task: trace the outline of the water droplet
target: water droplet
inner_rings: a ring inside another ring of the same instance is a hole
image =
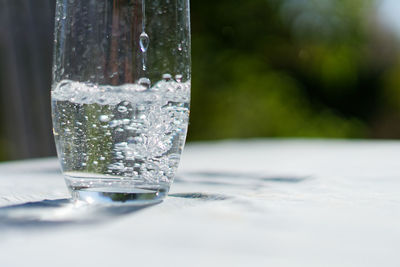
[[[177,74],[175,77],[175,80],[178,82],[182,82],[182,80],[183,76],[181,74]]]
[[[172,79],[172,75],[167,73],[162,75],[162,79],[166,81],[170,81]]]
[[[178,50],[181,51],[182,51],[182,44],[180,42],[178,45]]]
[[[122,105],[120,106],[118,106],[117,110],[119,111],[117,112],[123,113],[127,112],[127,107]]]
[[[140,48],[142,52],[146,52],[148,48],[149,43],[150,39],[149,41],[149,35],[148,37],[147,33],[143,32],[140,35],[139,40]]]
[[[106,160],[105,159],[105,157],[101,156],[99,159],[102,161]]]
[[[146,78],[147,77],[143,77],[138,80],[138,84],[144,87],[145,89],[143,90],[146,90],[150,88],[151,84],[151,83],[150,79]]]
[[[82,163],[81,166],[84,167],[88,164],[85,163]]]
[[[93,161],[94,166],[95,165],[98,165],[98,161]]]
[[[99,118],[100,121],[103,122],[108,122],[110,120],[109,116],[105,115],[100,115]]]

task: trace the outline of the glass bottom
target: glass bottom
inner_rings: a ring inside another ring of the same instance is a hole
[[[113,204],[125,204],[142,205],[155,204],[160,202],[167,196],[169,189],[169,184],[151,185],[138,183],[131,180],[124,180],[119,177],[118,179],[106,177],[99,178],[87,177],[90,175],[87,174],[80,177],[65,175],[65,180],[68,188],[74,201],[83,201],[92,204],[100,203]]]

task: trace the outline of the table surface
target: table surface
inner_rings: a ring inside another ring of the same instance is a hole
[[[0,266],[115,266],[116,264],[154,266],[300,266],[400,266],[400,260],[397,255],[400,249],[400,167],[398,163],[400,156],[400,142],[388,141],[382,142],[326,140],[276,140],[225,141],[187,144],[178,174],[168,197],[160,204],[143,208],[123,206],[119,207],[92,207],[73,205],[70,200],[56,158],[0,163]]]

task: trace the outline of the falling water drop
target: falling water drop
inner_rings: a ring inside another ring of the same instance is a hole
[[[145,53],[147,50],[149,43],[149,37],[147,33],[143,32],[142,32],[139,39],[140,48],[143,53]]]
[[[145,1],[147,0],[142,0],[142,33],[140,34],[139,41],[140,48],[142,52],[142,70],[145,71],[146,71],[147,67],[146,65],[147,61],[147,51],[149,44],[149,37],[145,30],[146,20],[146,14]]]
[[[149,36],[143,31],[140,36],[139,38],[139,42],[140,48],[142,52],[142,68],[144,72],[147,68],[146,64],[147,62],[147,51],[149,44]]]

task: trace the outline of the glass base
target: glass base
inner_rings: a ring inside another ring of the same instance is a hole
[[[103,204],[121,204],[123,203],[137,205],[146,205],[159,203],[167,196],[169,189],[169,185],[147,185],[139,184],[129,181],[118,179],[106,178],[98,179],[100,178],[77,177],[65,176],[65,180],[68,188],[74,201],[83,201],[92,204],[100,203]]]

